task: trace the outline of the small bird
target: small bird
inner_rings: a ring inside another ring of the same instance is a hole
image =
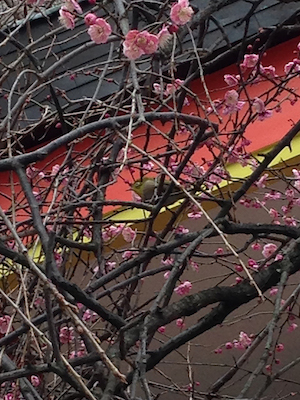
[[[159,184],[159,180],[149,177],[143,177],[142,180],[135,181],[132,186],[132,190],[141,197],[143,202],[149,202],[157,197],[157,193],[156,192],[158,188]],[[166,206],[170,205],[179,200],[185,197],[184,193],[176,188],[175,186],[172,191],[164,205]],[[164,181],[163,188],[161,195],[166,191],[171,183],[170,181]]]

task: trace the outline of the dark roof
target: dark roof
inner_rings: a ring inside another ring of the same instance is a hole
[[[59,59],[74,52],[75,56],[64,62],[49,74],[53,86],[58,94],[64,94],[74,103],[68,107],[68,112],[79,109],[82,104],[76,102],[93,96],[101,73],[107,60],[110,44],[96,45],[91,42],[87,33],[83,20],[77,21],[75,29],[71,31],[60,27],[58,21],[58,14],[57,9],[46,17],[37,18],[31,21],[31,33],[34,43],[30,50],[43,71],[47,70]],[[226,52],[230,47],[240,42],[244,38],[245,24],[244,20],[253,6],[249,2],[241,1],[227,1],[228,5],[217,9],[221,1],[210,2],[206,0],[192,0],[191,4],[200,11],[194,15],[197,23],[201,22],[200,26],[207,24],[207,32],[204,37],[200,52],[204,65],[206,61],[211,61],[216,55]],[[270,28],[283,23],[294,24],[298,16],[297,11],[299,7],[296,2],[280,3],[273,0],[266,0],[261,3],[249,21],[247,35],[248,39],[257,34],[261,27]],[[103,99],[112,94],[118,92],[125,79],[123,65],[120,60],[123,56],[119,48],[119,42],[116,42],[112,62],[96,98]],[[22,122],[26,125],[40,118],[40,105],[47,106],[54,112],[55,108],[48,85],[33,94],[31,101],[26,107],[26,115],[27,121]],[[26,26],[15,37],[19,44],[8,42],[5,46],[0,48],[0,54],[2,62],[7,65],[15,61],[20,54],[17,47],[21,45],[26,46],[30,43]],[[1,118],[7,115],[7,101],[5,96],[11,89],[19,73],[26,68],[35,69],[26,55],[22,61],[9,75],[2,84],[2,94],[0,98]],[[182,46],[177,55],[178,73],[184,75],[186,68],[186,63],[191,61],[191,54],[189,50],[191,45],[191,41],[186,35],[182,41]],[[18,83],[12,104],[17,101],[24,87],[33,81],[34,74],[26,73]],[[237,56],[237,52],[228,52],[228,57],[221,60],[221,64],[216,64],[214,68],[223,67],[227,64],[235,62]],[[203,17],[212,3],[215,8],[210,19],[205,22]],[[286,30],[286,34],[276,38],[272,44],[279,40],[284,40],[294,34],[293,30]],[[146,61],[142,59],[139,63],[140,68],[147,69],[149,57]],[[67,104],[64,95],[59,97],[61,106]],[[82,2],[85,12],[91,7],[86,2]],[[8,33],[16,27],[11,25],[6,31]],[[6,72],[3,65],[1,75]],[[109,2],[106,7],[113,7]]]

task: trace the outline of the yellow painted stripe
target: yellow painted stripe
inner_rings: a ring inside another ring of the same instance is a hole
[[[150,212],[136,208],[132,209],[126,209],[123,207],[113,212],[109,212],[105,217],[110,221],[115,221],[116,225],[120,221],[138,221],[134,223],[130,223],[133,229],[140,231],[144,230],[147,217],[149,217]],[[287,162],[295,164],[300,161],[300,136],[298,135],[292,140],[291,148],[285,147],[275,159],[270,163],[269,167],[282,166],[288,168]],[[219,187],[233,191],[240,184],[233,179],[245,179],[253,172],[249,166],[243,167],[238,163],[227,165],[227,170],[232,178],[231,182],[225,180],[220,183]],[[7,266],[0,264],[0,278],[3,286],[4,282],[11,287],[15,287],[18,283],[13,270],[19,267],[15,262],[6,260]],[[169,217],[169,213],[168,209],[163,208],[160,213],[160,218],[157,219],[154,229],[159,231],[167,222]],[[29,249],[28,254],[35,262],[40,263],[44,261],[44,258],[40,244],[36,244],[35,251]],[[274,145],[259,150],[252,154],[259,160],[263,160],[263,155],[271,151]],[[126,245],[121,234],[113,240],[114,249]],[[78,233],[74,231],[73,240],[79,242],[87,243],[91,240],[85,236],[78,241],[77,237]],[[181,200],[168,207],[171,211],[178,207],[182,200]],[[205,208],[210,208],[214,207],[214,202],[205,202]]]

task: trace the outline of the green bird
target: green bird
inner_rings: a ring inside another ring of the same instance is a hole
[[[143,179],[135,182],[132,186],[132,190],[141,197],[143,202],[149,202],[154,199],[157,195],[157,191],[159,184],[159,180],[149,177],[143,177]],[[172,191],[164,205],[166,206],[170,205],[179,200],[185,197],[185,195],[182,191],[178,190],[175,186]],[[171,182],[169,181],[164,181],[163,188],[161,195],[163,195],[165,191],[167,191]]]

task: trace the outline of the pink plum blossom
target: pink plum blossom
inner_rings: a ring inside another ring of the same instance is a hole
[[[223,255],[224,253],[224,249],[221,247],[219,247],[214,253],[218,255]]]
[[[29,166],[29,167],[26,168],[26,174],[29,179],[33,179],[37,174],[37,169],[34,167]]]
[[[274,66],[271,65],[267,67],[260,66],[260,73],[270,79],[273,79],[277,77],[276,71]]]
[[[237,80],[236,76],[229,74],[225,74],[224,76],[224,80],[227,85],[230,86],[236,86],[238,83],[238,78]]]
[[[192,285],[190,281],[186,280],[176,288],[175,287],[174,292],[180,296],[182,296],[188,294],[192,288]]]
[[[63,262],[63,258],[61,254],[56,251],[54,251],[54,257],[56,264],[57,268],[60,268],[61,267]]]
[[[214,350],[214,353],[217,354],[222,354],[223,351],[222,348],[218,348]]]
[[[89,321],[89,322],[93,323],[97,321],[98,317],[97,313],[93,312],[90,311],[92,310],[87,309],[84,313],[82,318],[85,322]]]
[[[91,25],[88,30],[88,34],[90,35],[91,40],[97,44],[102,44],[107,42],[108,38],[111,33],[111,26],[102,18],[97,18],[94,24]]]
[[[209,182],[213,183],[214,184],[220,184],[224,178],[225,179],[226,179],[226,175],[224,169],[219,166],[218,166],[214,169],[214,173],[209,176]]]
[[[61,24],[62,25],[67,29],[74,29],[75,25],[75,16],[64,6],[60,8],[59,13],[59,20]]]
[[[243,106],[244,106],[245,102],[243,101],[239,101],[239,95],[237,91],[233,89],[226,92],[224,97],[225,103],[224,101],[225,107],[222,114],[226,115],[231,114],[235,112],[240,111]]]
[[[189,1],[187,0],[179,0],[177,3],[173,4],[171,8],[170,17],[173,23],[180,26],[185,24],[190,21],[194,13],[193,9],[189,6]]]
[[[277,246],[276,245],[272,243],[267,243],[269,244],[264,245],[262,253],[265,258],[267,258],[271,256],[277,249]]]
[[[166,328],[165,326],[162,326],[158,328],[158,332],[162,334],[165,332]]]
[[[225,348],[229,350],[233,348],[233,343],[232,342],[228,342],[225,344]]]
[[[278,218],[279,216],[279,215],[278,211],[273,208],[270,208],[269,213],[270,216],[274,219]]]
[[[64,344],[71,343],[74,339],[74,330],[71,326],[71,328],[67,327],[62,327],[60,330],[59,337],[60,343]]]
[[[293,174],[295,179],[294,185],[296,189],[300,191],[300,172],[296,169],[292,169]]]
[[[287,199],[288,200],[290,201],[294,199],[295,195],[295,193],[293,189],[288,189],[285,191],[285,195]]]
[[[19,400],[20,398],[19,396],[15,396],[13,393],[9,393],[5,395],[4,396],[3,400]]]
[[[148,31],[130,30],[127,34],[123,43],[123,51],[125,56],[132,60],[134,60],[140,57],[145,54],[153,54],[157,49],[159,44],[159,40],[157,36],[149,33]]]
[[[169,257],[165,258],[167,259],[162,259],[161,261],[161,265],[165,266],[169,266],[173,265],[174,261],[174,259]]]
[[[102,235],[104,242],[106,242],[110,240],[120,234],[123,228],[123,225],[113,226],[115,225],[110,225],[110,226],[104,229],[102,233]]]
[[[58,164],[57,164],[53,166],[51,172],[51,176],[55,176],[59,173],[60,169],[60,165]]]
[[[177,33],[179,28],[178,27],[176,24],[173,24],[169,26],[168,29],[171,34],[176,33]]]
[[[215,100],[214,101],[213,99],[214,110],[213,108],[213,107],[209,106],[206,111],[208,115],[212,113],[212,111],[213,113],[215,108],[216,112],[217,111],[221,109],[222,107],[222,101],[219,99]]]
[[[269,294],[271,296],[276,296],[278,292],[278,288],[274,287],[270,289]]]
[[[98,266],[100,265],[98,265],[94,267],[92,271],[93,271],[94,274],[96,274],[102,269]]]
[[[259,188],[265,188],[268,177],[268,174],[264,174],[257,182],[256,180],[256,186]]]
[[[165,96],[169,96],[169,95],[174,93],[183,85],[184,81],[180,79],[175,79],[173,83],[167,84],[164,93]]]
[[[254,259],[250,258],[249,260],[248,258],[248,266],[253,269],[256,270],[260,267],[259,266]]]
[[[163,86],[157,83],[154,83],[153,86],[153,92],[158,95],[161,95],[159,94],[163,93],[164,89]]]
[[[199,272],[199,264],[195,263],[197,262],[192,261],[191,260],[190,265],[193,270],[193,271],[198,272]]]
[[[122,258],[125,260],[127,260],[131,258],[134,254],[134,252],[129,250],[125,251],[124,252],[122,255]]]
[[[158,38],[158,44],[161,49],[164,49],[169,43],[172,37],[172,35],[169,31],[169,29],[164,25],[162,29],[160,31],[157,36]]]
[[[297,222],[295,218],[294,217],[290,217],[284,216],[283,219],[285,224],[289,226],[293,226],[295,227],[297,226]]]
[[[253,243],[251,246],[253,250],[260,250],[261,249],[261,245],[258,243]]]
[[[97,16],[96,15],[92,13],[88,13],[84,18],[84,20],[86,24],[86,25],[90,26],[94,24],[95,24],[96,20],[97,20]]]
[[[143,49],[138,44],[138,36],[142,33],[137,30],[132,30],[127,33],[125,40],[123,44],[123,49],[124,55],[133,60],[138,58],[145,54]]]
[[[243,347],[245,349],[249,347],[251,345],[252,341],[252,340],[245,332],[241,331],[239,335],[239,342]]]
[[[240,273],[241,272],[243,271],[243,267],[240,265],[236,265],[235,267],[235,271]]]
[[[111,271],[116,268],[116,262],[112,261],[107,261],[106,263],[106,267],[107,271]]]
[[[45,301],[43,297],[39,296],[35,299],[34,304],[37,307],[42,307],[45,303]]]
[[[284,344],[280,343],[278,345],[277,343],[275,350],[278,352],[282,352],[284,349]]]
[[[254,68],[256,65],[259,59],[259,55],[255,54],[246,54],[245,56],[244,54],[244,59],[242,64],[241,65],[242,67],[247,68]]]
[[[164,279],[166,279],[166,281],[169,277],[171,272],[170,271],[166,271],[164,274]]]
[[[77,357],[83,357],[85,355],[85,351],[84,349],[80,349],[77,351],[72,351],[70,354],[70,359],[73,359]]]
[[[258,115],[258,120],[261,121],[271,117],[272,115],[272,111],[270,110],[266,110],[265,107],[264,103],[261,99],[257,98],[256,97],[253,103],[253,106]]]
[[[78,350],[74,351],[73,350],[70,354],[70,359],[73,359],[77,357],[81,357],[85,355],[86,351],[85,349],[85,345],[83,341],[81,341],[80,344],[80,346]]]
[[[0,318],[0,334],[6,334],[8,330],[9,325],[11,318],[9,315],[5,315],[1,317]]]
[[[189,213],[188,212],[187,217],[194,220],[200,219],[202,217],[203,213],[200,211],[194,212],[196,211],[193,211]]]
[[[264,197],[265,200],[277,200],[281,198],[281,193],[279,192],[271,191],[270,193],[266,193]]]
[[[300,71],[299,60],[294,60],[288,63],[284,66],[284,71],[287,76],[290,73],[298,73]]]
[[[184,227],[185,226],[180,225],[175,229],[175,233],[178,234],[184,234],[189,233],[189,229]]]
[[[183,319],[181,318],[180,318],[176,320],[176,326],[182,329],[185,327],[185,324]]]
[[[136,230],[134,230],[130,227],[125,227],[122,231],[122,235],[125,241],[129,243],[133,243],[135,239],[137,234],[136,235]]]
[[[42,199],[41,195],[38,189],[34,190],[32,192],[37,201],[40,202]]]
[[[71,12],[75,11],[80,14],[83,12],[81,7],[76,0],[64,0],[64,6],[67,10]]]
[[[34,387],[36,387],[40,385],[41,381],[39,377],[35,375],[32,375],[30,379],[31,382]]]
[[[297,329],[298,325],[296,323],[292,323],[289,327],[288,330],[288,332],[292,332]]]

